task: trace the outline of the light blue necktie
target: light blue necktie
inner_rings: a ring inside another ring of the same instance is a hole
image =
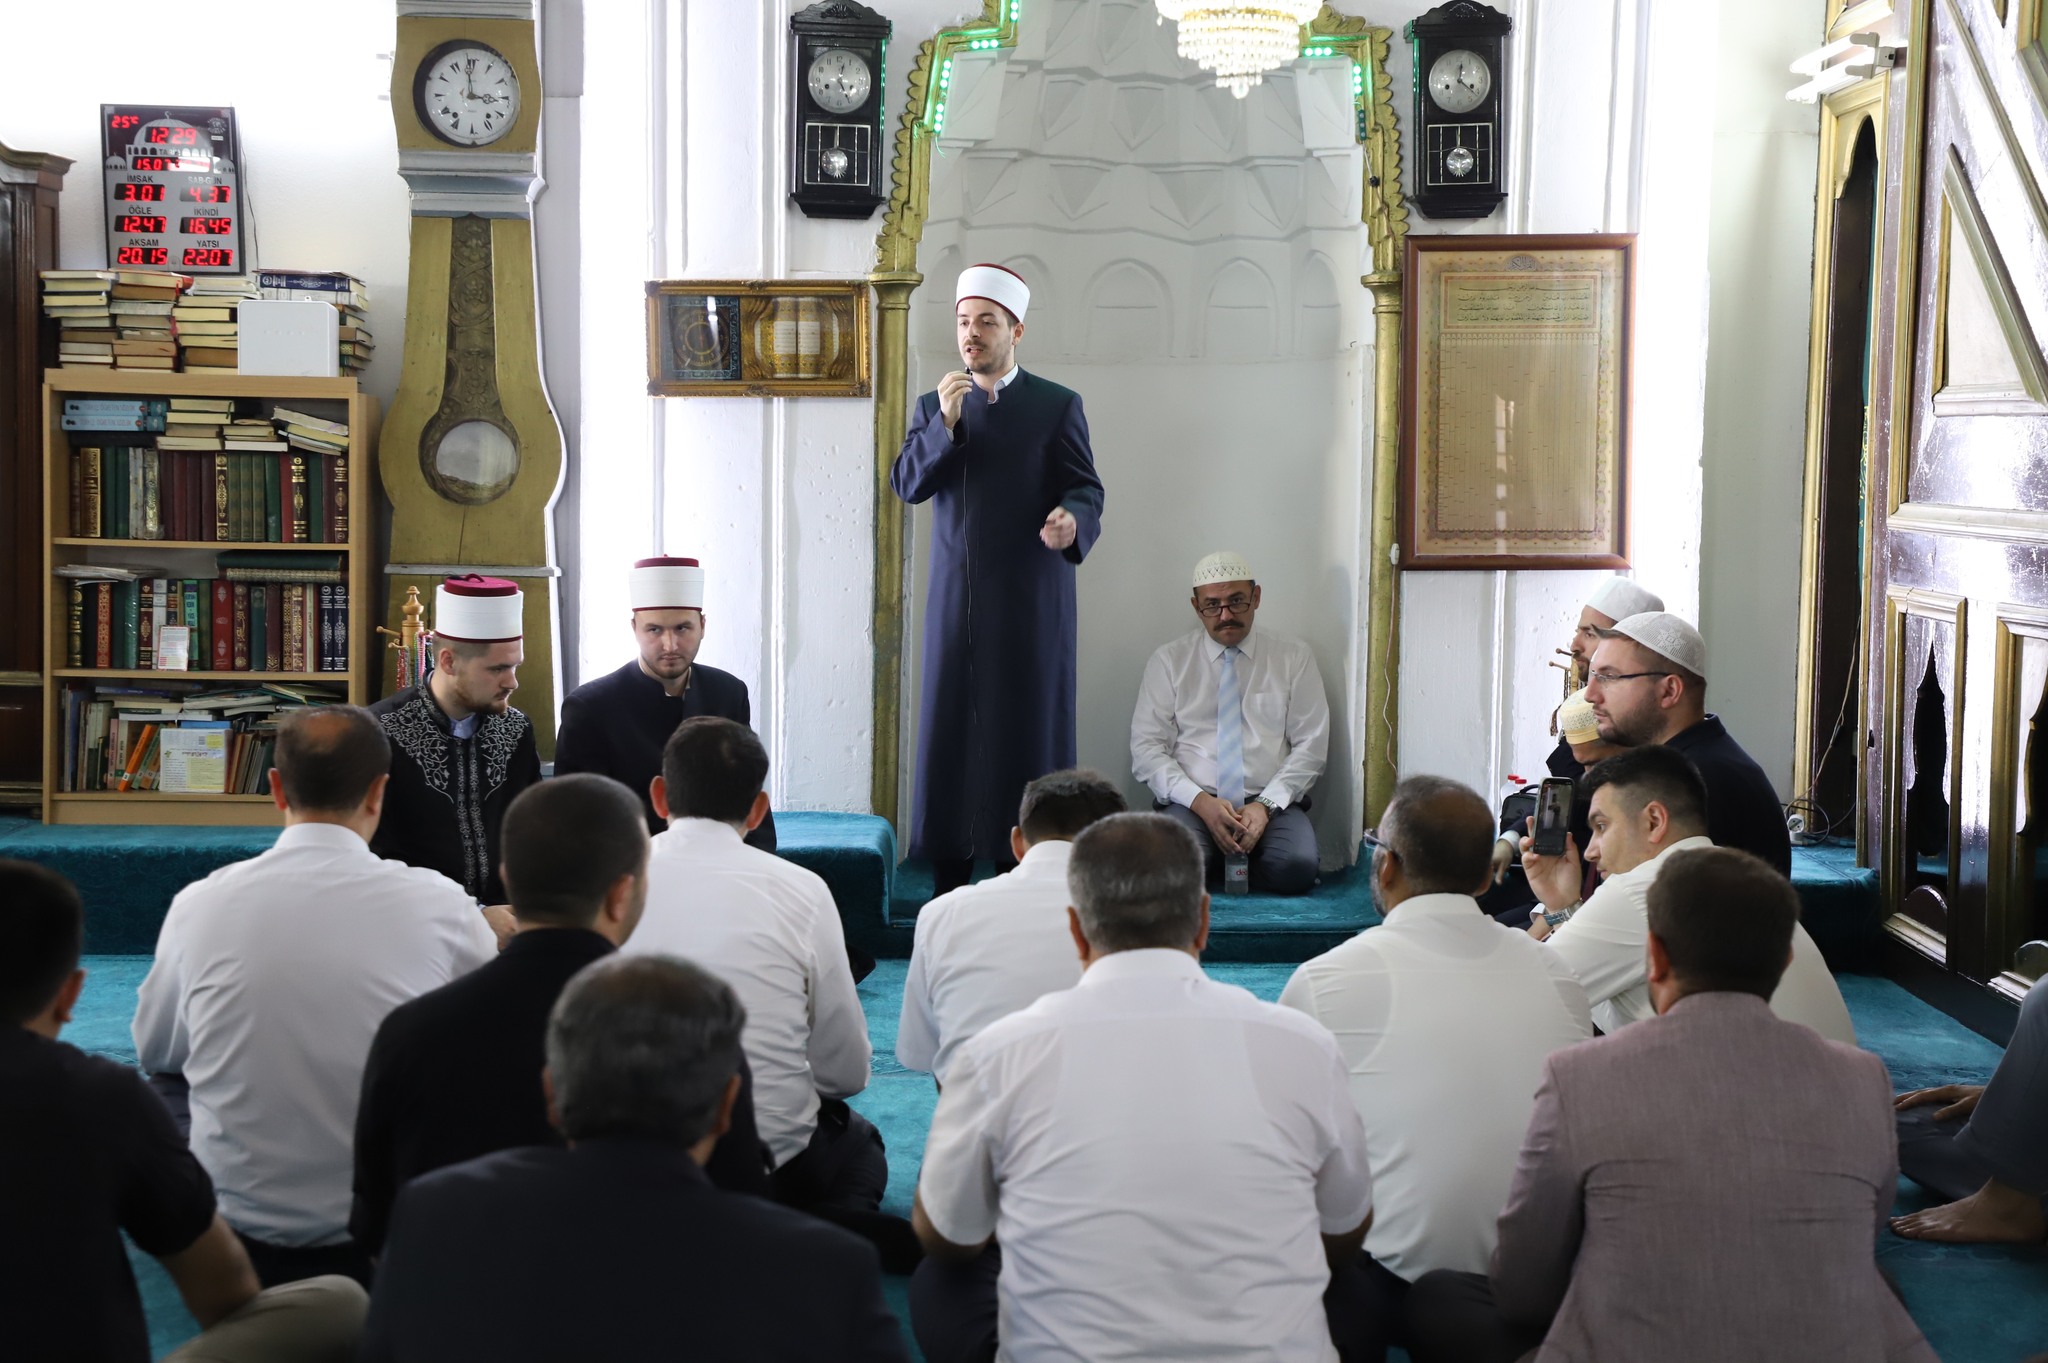
[[[1218,693],[1217,734],[1217,796],[1235,806],[1242,804],[1246,786],[1244,759],[1242,696],[1236,665],[1242,650],[1231,645],[1222,654]]]

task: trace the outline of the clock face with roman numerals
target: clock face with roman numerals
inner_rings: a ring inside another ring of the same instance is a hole
[[[423,122],[440,138],[456,146],[477,147],[488,145],[502,138],[519,116],[520,92],[516,73],[503,55],[481,43],[457,42],[441,46],[422,64],[416,83],[418,113]]]

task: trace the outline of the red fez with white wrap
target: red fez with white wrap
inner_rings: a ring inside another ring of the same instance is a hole
[[[630,575],[631,608],[635,611],[657,609],[703,609],[706,574],[696,558],[654,557],[636,561]]]
[[[968,267],[959,275],[956,287],[956,304],[971,298],[987,299],[1007,309],[1018,323],[1024,320],[1030,297],[1030,290],[1019,274],[1005,267],[984,263]]]
[[[433,631],[437,640],[477,643],[498,643],[516,641],[523,637],[523,597],[518,587],[510,581],[473,574],[447,579],[437,587]]]

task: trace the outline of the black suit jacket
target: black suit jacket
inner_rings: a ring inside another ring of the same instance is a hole
[[[1791,848],[1784,807],[1760,766],[1727,731],[1718,717],[1712,714],[1667,740],[1666,745],[1691,760],[1701,775],[1708,796],[1708,835],[1718,847],[1729,847],[1753,853],[1787,876],[1791,873]]]
[[[379,1270],[360,1357],[367,1363],[534,1363],[708,1360],[759,1363],[905,1363],[901,1331],[881,1296],[879,1266],[873,1247],[847,1232],[767,1201],[717,1191],[682,1149],[649,1141],[613,1138],[580,1142],[575,1148],[510,1150],[421,1177],[401,1193]]]
[[[653,809],[648,790],[655,775],[660,774],[662,754],[668,739],[684,719],[707,714],[751,725],[747,685],[731,673],[694,663],[688,688],[681,697],[669,697],[658,682],[644,674],[636,659],[611,673],[578,686],[563,701],[556,745],[555,775],[592,771],[619,780],[640,797],[651,834],[660,834],[666,826]],[[774,853],[777,846],[772,812],[745,840],[757,849]]]
[[[393,1203],[403,1185],[421,1174],[494,1152],[525,1146],[561,1146],[561,1138],[548,1120],[541,1080],[547,1014],[574,973],[615,950],[603,936],[580,928],[522,930],[491,963],[397,1008],[380,1025],[366,1063],[354,1141],[355,1165],[350,1234],[368,1253],[381,1252]],[[753,1112],[750,1075],[742,1060],[742,1090],[730,1130],[715,1150],[709,1172],[721,1187],[766,1196],[769,1182]]]

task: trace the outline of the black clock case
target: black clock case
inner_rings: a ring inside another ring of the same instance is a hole
[[[790,17],[789,197],[810,218],[866,219],[885,201],[884,174],[889,159],[882,128],[885,93],[884,55],[893,24],[886,17],[854,0],[820,0]],[[816,56],[829,48],[844,48],[863,56],[875,75],[867,101],[860,107],[842,114],[825,110],[810,97],[807,70]],[[814,127],[851,155],[860,174],[841,183],[820,183],[816,168],[817,156],[808,131]]]
[[[1506,198],[1508,166],[1503,112],[1508,74],[1505,59],[1507,38],[1512,30],[1511,17],[1474,0],[1451,0],[1411,20],[1405,29],[1413,54],[1414,185],[1408,204],[1434,220],[1466,220],[1487,217]],[[1462,114],[1452,114],[1437,105],[1427,89],[1428,72],[1443,53],[1459,49],[1470,50],[1485,60],[1494,77],[1485,102]],[[1457,183],[1454,177],[1438,173],[1446,148],[1434,147],[1430,129],[1485,123],[1491,144],[1491,175],[1485,183]]]

